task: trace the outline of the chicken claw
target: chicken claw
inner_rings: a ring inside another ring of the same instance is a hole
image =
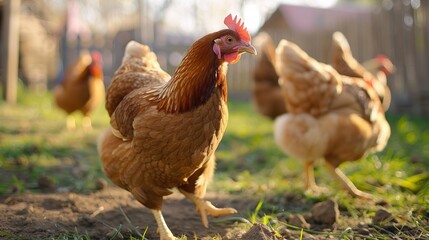
[[[83,128],[87,130],[91,130],[92,128],[92,122],[90,117],[86,116],[84,116],[82,120],[82,124]]]
[[[337,180],[345,190],[347,190],[352,196],[368,200],[374,199],[373,195],[370,194],[362,191],[356,188],[356,187],[340,169],[331,165],[329,162],[325,161],[325,166],[326,168],[333,178]]]
[[[72,131],[76,129],[76,121],[74,117],[75,116],[69,115],[68,114],[66,122],[66,126],[68,131]]]
[[[176,240],[176,239],[166,224],[162,214],[160,210],[152,210],[152,212],[157,223],[158,227],[158,231],[160,235],[160,240]]]
[[[314,195],[318,195],[323,194],[329,192],[329,189],[325,187],[321,187],[317,185],[312,185],[310,186],[306,186],[306,191],[304,191],[308,194]]]
[[[373,200],[374,198],[375,197],[371,194],[364,192],[360,190],[357,189],[353,191],[354,192],[349,191],[351,195],[354,195],[352,196],[356,197],[366,200]]]
[[[191,193],[185,192],[187,191],[180,190],[180,191],[184,196],[192,201],[196,206],[196,210],[200,213],[201,217],[202,223],[204,227],[208,228],[208,222],[207,215],[210,215],[216,217],[224,215],[237,213],[237,210],[233,208],[218,208],[213,205],[210,201],[207,201],[197,197]]]
[[[323,187],[318,186],[315,181],[314,172],[314,162],[312,161],[305,161],[304,164],[304,168],[305,184],[304,182],[305,188],[307,193],[311,194],[315,194],[317,195],[328,192],[328,189]]]
[[[213,205],[210,201],[206,201],[202,199],[196,199],[198,200],[194,202],[196,206],[197,211],[200,212],[201,217],[204,227],[208,228],[208,225],[207,214],[216,217],[223,215],[232,214],[237,213],[237,210],[233,208],[218,208]]]

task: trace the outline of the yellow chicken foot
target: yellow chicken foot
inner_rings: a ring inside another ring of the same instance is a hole
[[[352,196],[357,197],[368,200],[373,199],[373,196],[370,194],[362,191],[356,188],[356,187],[340,169],[333,166],[329,163],[330,162],[325,161],[325,166],[328,171],[334,179],[338,181],[344,189],[348,191]]]
[[[84,129],[90,129],[88,130],[92,129],[92,123],[90,117],[86,116],[84,116],[82,120],[82,125]]]
[[[306,191],[306,192],[314,194],[318,194],[322,193],[327,192],[327,189],[323,187],[318,186],[315,181],[314,170],[314,162],[309,162],[305,161],[304,164],[304,181],[305,179],[304,183]]]
[[[223,215],[232,214],[237,213],[237,210],[233,208],[218,208],[213,205],[210,201],[207,201],[195,196],[194,194],[181,190],[180,191],[184,196],[192,201],[196,206],[196,210],[200,213],[201,217],[202,223],[204,227],[208,228],[208,223],[207,214],[216,217]]]
[[[66,120],[66,124],[67,130],[71,131],[76,129],[76,122],[74,116],[70,115],[68,115]]]
[[[166,223],[160,210],[152,210],[152,212],[156,221],[158,226],[158,230],[160,235],[160,240],[174,240],[176,239],[168,227]]]

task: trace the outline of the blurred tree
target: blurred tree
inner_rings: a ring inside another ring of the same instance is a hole
[[[3,84],[3,98],[7,103],[11,104],[15,104],[17,99],[18,66],[19,40],[19,12],[21,1],[19,0],[5,0],[3,7],[4,11],[3,15],[2,38],[1,55],[5,57],[5,58],[2,62],[1,70],[2,68],[1,76]]]

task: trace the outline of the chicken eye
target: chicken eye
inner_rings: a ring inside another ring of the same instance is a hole
[[[231,37],[227,37],[226,41],[229,43],[232,43],[234,39]]]

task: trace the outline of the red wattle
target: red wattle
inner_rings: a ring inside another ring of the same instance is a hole
[[[238,52],[232,52],[234,53],[226,54],[224,56],[225,61],[232,64],[237,63],[240,58],[240,54],[239,56]]]

